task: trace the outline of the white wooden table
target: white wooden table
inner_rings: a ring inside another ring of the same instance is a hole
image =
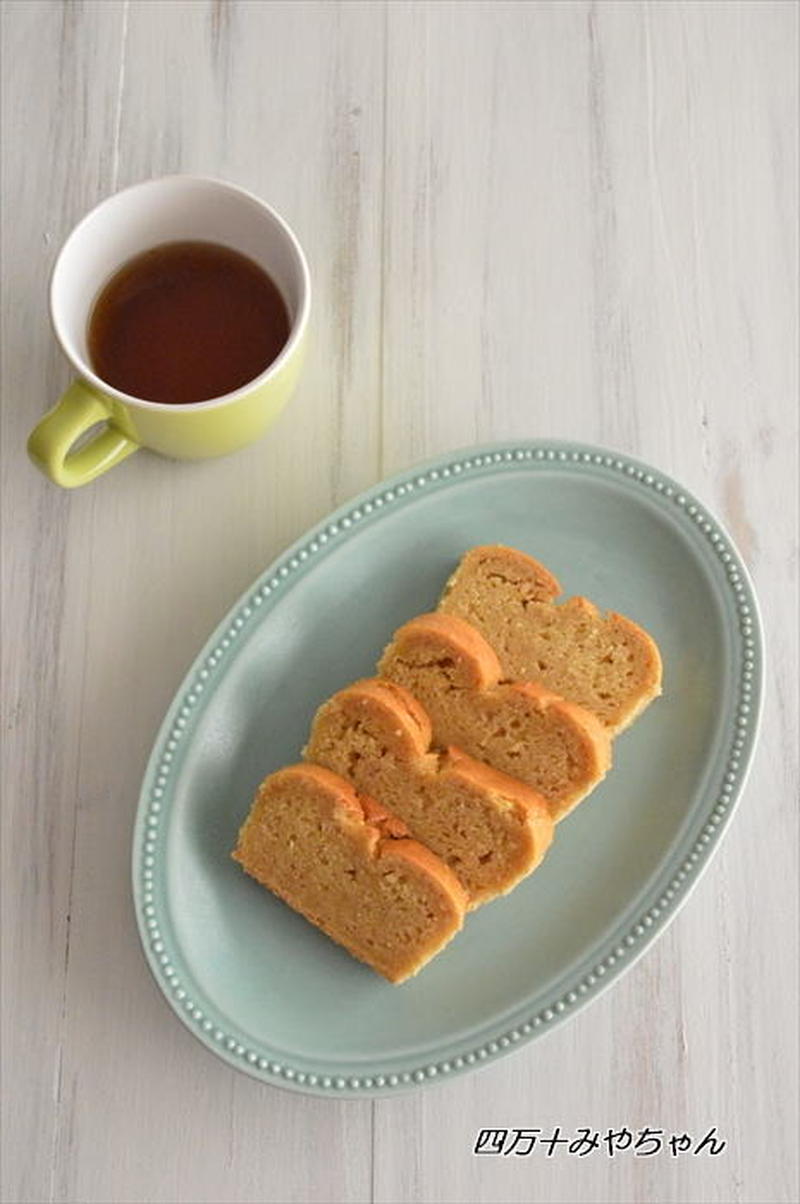
[[[792,3],[362,3],[44,2],[4,2],[4,242],[5,734],[4,861],[5,1201],[24,1202],[488,1201],[781,1202],[796,1201],[796,660],[794,652],[797,357],[797,9]],[[158,722],[189,661],[229,604],[281,549],[346,497],[419,458],[476,441],[538,435],[601,443],[643,457],[687,483],[733,530],[760,591],[771,656],[761,745],[739,815],[716,861],[669,932],[616,988],[551,1036],[468,1078],[407,1097],[373,1103],[314,1100],[269,1089],[214,1060],[173,1018],[144,966],[131,911],[128,852],[139,781]],[[84,210],[121,185],[174,170],[219,175],[244,184],[274,203],[296,227],[310,255],[316,295],[313,351],[299,394],[266,440],[234,458],[185,467],[141,453],[93,485],[70,495],[46,483],[24,458],[25,434],[69,379],[47,325],[46,280],[59,245]],[[716,1156],[474,1158],[470,1150],[481,1126],[638,1126],[699,1134],[715,1123],[728,1147]]]

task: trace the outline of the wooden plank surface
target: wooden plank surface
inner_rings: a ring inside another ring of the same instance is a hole
[[[14,2],[3,4],[3,437],[4,737],[3,870],[4,1200],[89,1202],[472,1201],[790,1202],[797,1198],[796,440],[797,392],[797,7],[790,3],[492,3]],[[701,496],[733,530],[760,593],[771,659],[762,740],[739,816],[712,867],[667,935],[610,993],[553,1035],[470,1077],[413,1096],[373,1103],[314,1100],[269,1090],[212,1059],[167,1012],[139,954],[129,895],[129,844],[138,786],[154,731],[184,669],[221,614],[272,557],[336,503],[417,458],[482,440],[541,435],[604,443],[653,462]],[[121,185],[174,170],[227,176],[266,197],[294,224],[309,254],[315,286],[314,348],[297,397],[266,440],[231,459],[183,467],[141,453],[95,484],[70,495],[46,484],[23,457],[26,433],[69,378],[46,323],[46,279],[60,243],[88,206]],[[721,1156],[475,1158],[470,1151],[479,1127],[644,1127],[699,1133],[715,1123],[729,1144]]]

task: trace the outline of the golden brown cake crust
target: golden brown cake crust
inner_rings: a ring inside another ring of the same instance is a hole
[[[473,906],[506,892],[539,863],[552,840],[553,822],[545,799],[521,781],[494,770],[454,748],[436,754],[430,748],[430,722],[418,702],[400,685],[380,679],[364,679],[338,692],[318,709],[304,754],[307,758],[351,779],[358,790],[369,790],[407,823],[413,835],[452,868],[463,884]]]
[[[424,709],[410,693],[395,683],[375,678],[368,678],[359,680],[338,693],[318,710],[317,715],[336,700],[337,708],[354,707],[357,715],[366,707],[370,707],[373,715],[381,726],[381,738],[396,757],[406,760],[416,759],[429,751],[432,735],[430,721]]]
[[[449,654],[454,658],[459,672],[459,683],[479,689],[487,688],[498,683],[502,676],[502,668],[496,653],[488,642],[472,624],[457,615],[431,612],[416,617],[399,628],[394,634],[393,643],[400,646],[407,640],[413,640],[415,646],[427,638],[436,649],[440,660],[446,660]]]
[[[514,583],[526,601],[553,601],[561,594],[562,588],[557,578],[540,562],[531,556],[518,550],[502,544],[474,546],[464,554],[457,569],[445,586],[442,597],[446,598],[450,591],[458,585],[458,578],[468,575],[486,579],[494,575]]]

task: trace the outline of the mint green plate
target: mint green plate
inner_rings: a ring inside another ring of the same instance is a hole
[[[574,444],[527,442],[454,452],[375,486],[304,536],[263,574],[225,619],[190,669],[162,725],[145,775],[134,838],[133,879],[137,917],[147,959],[161,989],[184,1024],[217,1056],[271,1085],[338,1097],[389,1094],[465,1072],[514,1049],[570,1017],[629,967],[674,916],[718,845],[739,796],[754,746],[761,700],[762,642],[757,606],[746,571],[727,534],[702,505],[661,473],[629,458]],[[631,615],[657,638],[664,660],[664,694],[615,745],[615,766],[604,783],[561,825],[545,863],[510,895],[469,915],[462,933],[417,978],[398,988],[386,984],[242,873],[229,855],[257,784],[267,773],[298,759],[316,706],[352,679],[369,674],[392,631],[411,616],[433,608],[447,576],[468,546],[501,541],[532,553],[556,573],[567,592]]]

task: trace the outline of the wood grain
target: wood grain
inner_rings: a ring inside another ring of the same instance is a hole
[[[374,3],[164,2],[10,3],[3,4],[3,582],[4,586],[3,1035],[6,1054],[3,1195],[8,1204],[225,1201],[638,1202],[785,1204],[797,1198],[796,616],[797,532],[797,9],[792,3]],[[682,480],[725,519],[752,570],[761,599],[771,659],[762,741],[737,821],[691,901],[660,942],[610,993],[553,1035],[472,1076],[418,1095],[373,1103],[318,1101],[269,1090],[212,1059],[169,1014],[141,959],[129,899],[129,843],[139,781],[155,730],[178,679],[219,616],[272,557],[336,503],[415,459],[480,440],[542,435],[598,442],[641,456]],[[46,323],[46,279],[61,240],[86,209],[117,186],[173,170],[227,176],[266,197],[294,224],[310,256],[315,291],[314,346],[299,394],[265,442],[229,459],[190,467],[139,454],[94,485],[69,495],[45,483],[23,457],[25,435],[69,379]],[[706,1129],[715,1123],[729,1144],[719,1158],[476,1158],[470,1153],[479,1127]]]

